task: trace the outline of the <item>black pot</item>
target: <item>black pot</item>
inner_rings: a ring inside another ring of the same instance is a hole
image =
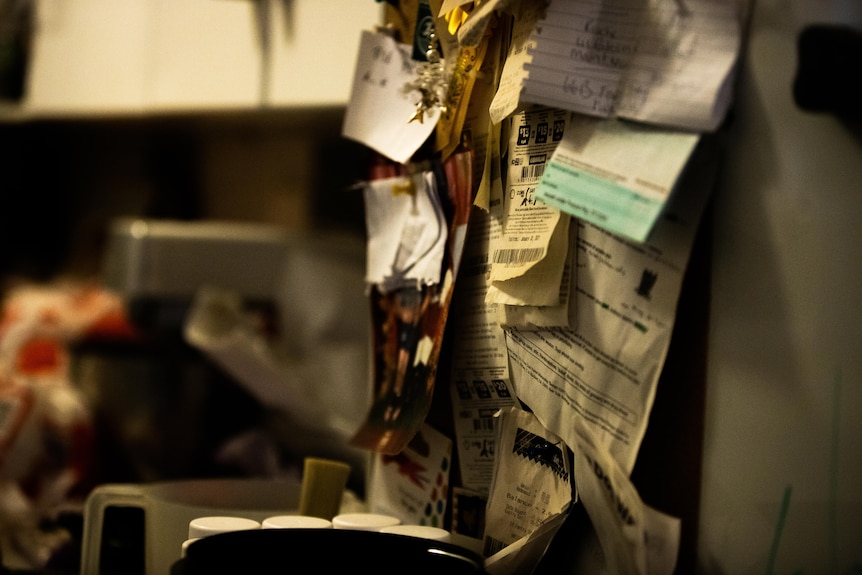
[[[275,574],[371,573],[378,575],[412,574],[478,575],[484,573],[482,558],[478,554],[457,545],[409,536],[366,531],[334,529],[263,529],[216,534],[196,541],[189,546],[185,557],[173,565],[170,575],[211,575],[233,573],[248,575],[264,573]]]

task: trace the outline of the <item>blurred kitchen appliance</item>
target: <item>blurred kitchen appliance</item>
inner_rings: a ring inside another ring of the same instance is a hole
[[[280,277],[279,273],[289,247],[299,241],[282,228],[270,225],[234,222],[159,220],[120,218],[110,223],[103,264],[103,280],[108,288],[115,290],[127,300],[132,310],[144,311],[142,306],[151,308],[165,305],[188,306],[198,289],[203,285],[216,285],[222,288],[235,291],[252,300],[267,300],[275,296]],[[149,321],[153,319],[141,316],[132,318],[137,321]]]
[[[183,334],[179,341],[196,348],[262,404],[269,414],[266,424],[281,444],[296,456],[312,454],[350,461],[359,471],[364,469],[368,455],[346,444],[365,416],[370,395],[368,303],[365,294],[365,246],[361,237],[315,232],[292,232],[275,225],[225,221],[190,221],[119,218],[110,224],[103,258],[103,280],[107,288],[115,291],[126,301],[132,323],[151,333]]]

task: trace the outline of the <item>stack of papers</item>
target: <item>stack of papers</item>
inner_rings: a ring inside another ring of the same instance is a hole
[[[543,175],[535,190],[535,200],[637,242],[645,242],[665,207],[702,133],[715,131],[722,124],[730,104],[741,35],[741,19],[736,1],[722,0],[554,0],[546,5],[526,1],[517,7],[511,43],[497,91],[488,111],[496,124],[530,107],[545,106],[573,113],[566,135],[543,168]]]

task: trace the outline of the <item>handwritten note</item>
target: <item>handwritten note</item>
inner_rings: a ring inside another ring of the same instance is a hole
[[[554,0],[533,28],[526,45],[529,57],[522,59],[520,102],[537,103],[600,117],[619,117],[655,124],[701,131],[713,131],[720,125],[730,102],[730,89],[740,44],[740,28],[736,3],[728,0]]]
[[[520,2],[514,8],[514,19],[508,53],[503,66],[497,91],[489,107],[489,113],[492,123],[497,124],[510,115],[519,107],[525,76],[525,66],[532,58],[529,48],[533,46],[531,34],[542,14],[542,4],[537,2]]]
[[[439,118],[439,111],[432,109],[426,112],[422,121],[410,121],[416,112],[415,95],[404,91],[404,85],[414,80],[415,61],[410,58],[411,46],[398,43],[387,34],[365,31],[362,35],[354,77],[352,92],[342,128],[342,135],[365,145],[399,163],[406,163],[432,133]]]

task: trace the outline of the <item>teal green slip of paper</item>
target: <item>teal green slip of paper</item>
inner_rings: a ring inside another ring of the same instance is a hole
[[[562,165],[552,160],[549,164],[535,192],[537,199],[575,217],[592,223],[610,232],[641,242],[645,241],[666,202],[646,197],[624,186]]]

